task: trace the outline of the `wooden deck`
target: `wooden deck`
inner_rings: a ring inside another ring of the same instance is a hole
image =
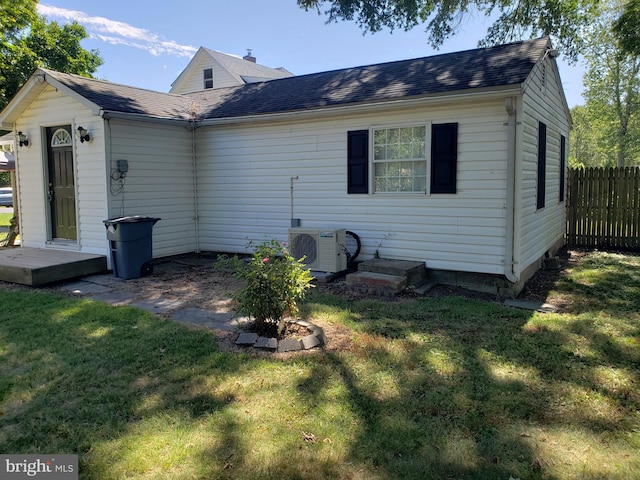
[[[0,280],[15,283],[32,286],[40,286],[81,276],[99,273],[107,270],[106,256],[66,251],[20,247],[15,248],[0,248]]]

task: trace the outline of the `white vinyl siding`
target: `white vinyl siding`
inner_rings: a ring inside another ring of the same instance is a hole
[[[111,171],[117,170],[117,160],[123,159],[128,161],[129,169],[123,191],[118,195],[109,194],[109,206],[110,218],[128,215],[138,215],[162,218],[153,228],[153,257],[159,257],[196,251],[194,172],[191,151],[191,132],[181,126],[165,126],[156,124],[110,120],[109,125],[111,136],[111,150],[110,159]],[[120,185],[118,181],[112,181],[116,193]]]
[[[519,144],[520,166],[517,179],[519,194],[516,202],[517,208],[515,217],[516,245],[516,261],[520,271],[540,260],[547,250],[563,238],[566,227],[566,217],[565,202],[559,202],[560,174],[560,135],[568,137],[570,125],[563,103],[559,76],[551,60],[547,59],[546,69],[544,73],[544,87],[540,88],[543,81],[543,71],[541,63],[533,69],[521,102],[523,117],[518,136],[521,140]],[[536,209],[537,192],[538,142],[539,122],[543,122],[547,127],[545,188],[546,196],[544,208]]]
[[[104,163],[104,139],[103,124],[100,118],[93,116],[90,110],[51,87],[47,87],[20,119],[17,123],[17,129],[21,130],[29,136],[29,147],[19,147],[17,153],[19,158],[17,174],[21,213],[21,241],[24,246],[40,248],[71,248],[87,253],[104,254],[106,249],[105,230],[102,222],[106,217],[106,187]],[[77,242],[64,244],[49,244],[48,232],[49,214],[47,195],[47,146],[43,128],[57,125],[71,125],[72,131],[76,125],[83,125],[91,134],[92,142],[81,144],[74,135],[74,161],[76,192],[76,212],[78,223],[78,235]]]
[[[382,257],[425,261],[430,268],[500,274],[504,273],[507,135],[503,102],[485,103],[416,108],[410,110],[295,123],[231,127],[204,127],[197,130],[198,179],[201,249],[214,251],[247,252],[249,243],[271,238],[286,242],[291,214],[291,186],[293,182],[293,217],[301,219],[304,228],[346,228],[359,234],[363,245],[362,258],[371,258],[377,250]],[[458,121],[458,189],[455,195],[408,194],[404,195],[347,195],[347,131],[376,128],[380,125],[423,125]]]

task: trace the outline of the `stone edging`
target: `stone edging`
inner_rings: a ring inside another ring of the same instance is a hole
[[[292,351],[307,350],[315,347],[324,345],[326,338],[323,329],[309,322],[302,320],[288,322],[307,328],[311,333],[299,340],[295,339],[284,339],[279,341],[275,338],[260,337],[255,333],[241,332],[235,342],[236,345],[276,351],[280,353]]]

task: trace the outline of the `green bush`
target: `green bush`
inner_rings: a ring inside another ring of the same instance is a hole
[[[287,316],[294,316],[298,314],[298,302],[304,299],[307,290],[313,286],[311,272],[303,265],[304,258],[297,260],[289,253],[283,245],[274,240],[264,242],[257,247],[248,264],[241,261],[236,257],[231,258],[223,257],[216,262],[216,267],[232,268],[237,276],[245,280],[247,284],[234,295],[238,311],[253,318],[257,329],[262,331],[267,330],[271,326],[276,326],[280,334],[284,327],[284,321]]]

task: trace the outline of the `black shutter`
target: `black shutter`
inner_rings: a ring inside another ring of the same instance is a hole
[[[559,200],[560,202],[564,201],[565,195],[565,179],[566,171],[565,173],[566,167],[566,140],[565,136],[561,135],[560,150],[560,185]]]
[[[361,130],[357,131],[349,131],[348,134],[348,194],[368,194],[368,169],[369,159],[368,151],[369,143],[368,138],[369,130]]]
[[[545,124],[539,121],[538,144],[538,154],[537,177],[537,209],[542,209],[545,205],[546,172],[546,155],[547,133],[547,128]]]
[[[456,193],[457,163],[457,141],[458,123],[450,123],[446,124],[432,124],[431,165],[431,193]]]

